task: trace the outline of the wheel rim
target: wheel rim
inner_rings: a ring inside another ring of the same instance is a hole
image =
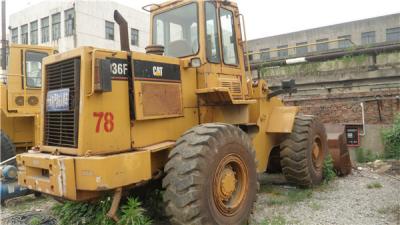
[[[231,154],[224,157],[219,164],[216,171],[213,181],[213,194],[214,200],[216,207],[221,214],[225,216],[231,216],[235,214],[240,207],[242,203],[246,197],[246,193],[248,188],[249,181],[248,174],[248,170],[245,164],[238,154]]]
[[[312,152],[311,151],[312,157],[313,165],[316,170],[320,170],[322,168],[323,164],[323,152],[321,141],[318,135],[313,141]]]

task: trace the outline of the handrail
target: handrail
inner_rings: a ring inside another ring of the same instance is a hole
[[[347,38],[343,39],[337,39],[325,41],[319,42],[314,42],[309,44],[294,46],[283,48],[276,48],[266,51],[259,51],[250,53],[249,55],[256,55],[264,53],[279,52],[277,51],[285,50],[296,49],[296,48],[312,46],[320,44],[330,43],[342,41],[351,41],[349,42],[353,45],[351,46],[356,46],[356,44],[350,39],[346,39]]]
[[[249,61],[250,63],[250,56],[248,50],[248,46],[246,30],[244,15],[243,14],[239,14],[239,17],[243,18],[242,19],[243,29],[244,37],[245,49],[246,53],[245,53],[247,60],[248,64],[247,62],[247,68],[250,78],[251,76],[251,67]]]

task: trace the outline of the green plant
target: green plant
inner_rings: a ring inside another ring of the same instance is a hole
[[[327,183],[336,177],[336,174],[334,170],[333,164],[333,160],[330,154],[329,154],[324,161],[323,166],[323,174],[324,182]]]
[[[392,127],[383,131],[382,134],[384,146],[384,154],[385,158],[390,159],[395,159],[400,160],[400,114],[398,114],[395,118],[394,123]]]
[[[78,225],[82,224],[95,225],[111,225],[115,224],[113,220],[107,217],[106,215],[111,205],[111,197],[106,197],[96,202],[74,202],[68,201],[62,204],[55,205],[52,209],[53,213],[58,217],[58,221],[60,225],[65,225],[74,224]]]
[[[259,224],[262,225],[283,225],[287,224],[287,222],[285,218],[279,215],[280,216],[274,216],[274,217],[270,219],[268,218],[264,220]]]
[[[358,147],[360,148],[356,148],[355,151],[357,162],[361,163],[365,163],[374,161],[382,157],[377,154],[373,153],[371,150],[362,148],[363,147]]]
[[[29,221],[29,225],[38,225],[42,224],[42,222],[39,218],[35,217],[31,218]]]
[[[142,208],[141,205],[140,201],[135,198],[129,198],[127,204],[126,203],[123,207],[122,205],[122,215],[119,221],[118,222],[119,225],[147,225],[151,224],[151,220],[145,215],[145,209]]]
[[[383,187],[382,184],[381,184],[378,182],[374,182],[367,185],[368,190],[369,189],[378,189]]]

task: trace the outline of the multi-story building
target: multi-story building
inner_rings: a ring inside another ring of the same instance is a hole
[[[255,62],[286,58],[300,57],[321,52],[350,47],[354,45],[358,46],[363,45],[368,45],[385,42],[400,41],[400,13],[372,18],[344,23],[322,27],[285,34],[252,40],[248,41],[249,53],[264,52],[259,54],[250,55],[250,61]]]
[[[118,10],[128,22],[131,49],[135,51],[143,51],[148,42],[149,32],[149,14],[111,1],[97,1],[70,0],[66,1],[44,1],[13,14],[9,17],[9,33],[10,41],[14,43],[27,44],[37,44],[57,47],[61,52],[81,46],[92,46],[116,50],[120,48],[119,26],[114,21],[113,16],[114,10]]]

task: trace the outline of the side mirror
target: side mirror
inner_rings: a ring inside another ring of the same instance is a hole
[[[285,90],[291,89],[295,89],[296,83],[295,85],[295,80],[293,79],[289,80],[283,80],[281,83],[282,89]]]

